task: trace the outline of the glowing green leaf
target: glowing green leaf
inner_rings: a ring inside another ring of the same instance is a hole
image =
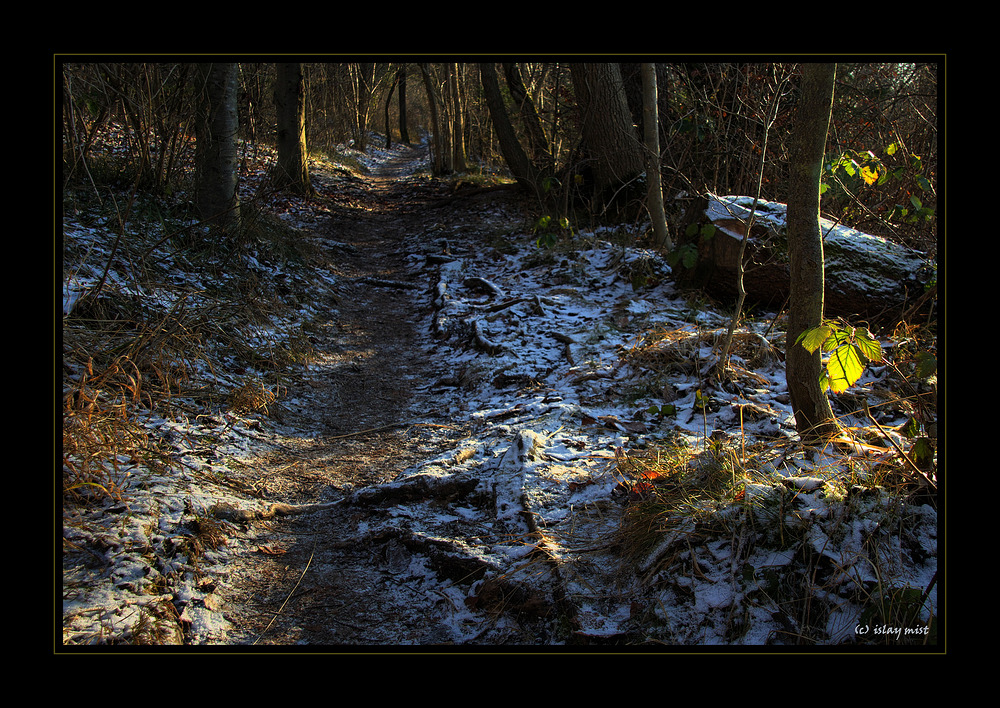
[[[855,330],[855,343],[864,357],[873,362],[882,362],[882,352],[880,343],[870,334],[867,329],[862,328]]]
[[[856,345],[848,345],[837,349],[832,352],[827,363],[827,372],[830,389],[835,393],[842,393],[852,386],[862,375],[864,371],[864,364],[860,351]]]
[[[834,330],[830,325],[822,325],[821,326],[807,330],[800,334],[797,340],[797,344],[801,344],[808,352],[813,353],[825,343],[831,336]]]

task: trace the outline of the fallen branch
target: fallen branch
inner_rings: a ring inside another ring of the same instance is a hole
[[[420,285],[413,283],[368,277],[363,277],[358,280],[359,283],[363,283],[380,287],[384,287],[400,289],[409,289],[413,290],[420,289]]]
[[[456,497],[463,497],[473,492],[479,484],[479,478],[457,478],[453,476],[444,478],[423,474],[402,481],[359,490],[350,496],[348,503],[354,505],[394,504],[414,501],[437,500],[446,500]]]
[[[463,281],[463,285],[468,288],[482,292],[486,292],[491,294],[495,297],[500,298],[504,297],[502,289],[500,287],[488,280],[480,277],[468,277]]]

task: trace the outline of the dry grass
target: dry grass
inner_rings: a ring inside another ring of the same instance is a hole
[[[67,500],[82,501],[95,495],[120,499],[130,470],[139,464],[156,463],[151,454],[157,445],[140,421],[151,413],[170,420],[228,409],[239,414],[267,414],[282,392],[281,379],[313,356],[310,341],[299,325],[287,333],[275,332],[275,324],[288,309],[299,309],[291,288],[282,293],[263,283],[254,269],[242,266],[241,252],[289,266],[317,257],[301,233],[247,206],[244,229],[228,238],[184,234],[170,238],[149,236],[145,230],[117,239],[111,256],[90,255],[90,259],[110,258],[115,277],[87,294],[63,321],[63,485]],[[209,283],[205,292],[163,277],[189,267],[192,283]],[[182,255],[173,255],[177,265],[166,274],[153,256],[178,246]],[[78,258],[88,257],[72,240],[65,247]],[[121,286],[122,273],[129,273],[130,287]]]
[[[87,360],[83,374],[63,397],[63,497],[80,503],[101,495],[116,500],[122,499],[129,474],[142,460],[149,462],[155,452],[145,428],[130,418],[130,407],[143,399],[142,377],[134,363],[125,356],[115,360],[102,371],[95,372],[92,358]]]
[[[656,370],[676,368],[685,369],[693,362],[697,362],[704,347],[715,348],[728,332],[724,329],[696,330],[687,327],[676,329],[657,328],[647,333],[628,353],[629,360],[639,366]],[[743,330],[734,333],[734,339],[730,351],[731,355],[739,357],[752,369],[765,367],[778,359],[774,346],[759,334]]]

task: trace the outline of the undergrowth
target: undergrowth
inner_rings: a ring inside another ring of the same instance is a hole
[[[83,503],[102,499],[119,500],[127,493],[129,472],[138,465],[156,469],[164,457],[160,441],[153,439],[143,421],[151,415],[167,419],[229,412],[267,414],[281,393],[292,368],[308,362],[313,355],[305,322],[295,320],[300,304],[291,294],[296,288],[273,287],[263,271],[283,271],[287,280],[295,277],[296,269],[317,258],[305,235],[245,204],[243,226],[234,234],[183,224],[173,216],[149,220],[150,211],[133,209],[127,222],[120,209],[121,199],[100,199],[81,189],[67,203],[73,206],[64,223],[64,313],[62,332],[63,493],[66,503]]]
[[[896,330],[896,364],[880,372],[877,383],[842,406],[847,435],[824,450],[806,448],[788,436],[763,437],[707,430],[701,447],[666,441],[628,452],[618,449],[615,468],[619,495],[626,505],[615,539],[625,577],[633,577],[647,597],[670,596],[673,604],[692,607],[709,602],[708,626],[695,626],[651,609],[636,619],[640,630],[650,637],[670,643],[697,643],[701,632],[737,642],[795,645],[842,643],[903,645],[936,643],[936,615],[926,601],[935,581],[915,588],[903,572],[928,560],[923,541],[936,538],[935,456],[916,456],[936,424],[936,402],[926,384],[930,369],[920,364],[929,334],[911,326]],[[701,368],[696,353],[715,341],[717,332],[686,329],[652,331],[624,355],[650,382],[648,391],[660,394],[664,381],[681,372],[691,375]],[[738,340],[737,353],[754,368],[779,354],[764,338],[748,333]],[[869,408],[857,400],[872,395],[880,413],[908,423],[888,431],[871,418],[867,425],[860,424]],[[763,383],[738,366],[731,391],[750,392]],[[667,402],[650,408],[661,420],[675,414]],[[890,434],[906,442],[907,449],[893,447],[884,439]],[[759,624],[771,627],[766,637],[747,635]],[[738,403],[741,427],[752,406]]]

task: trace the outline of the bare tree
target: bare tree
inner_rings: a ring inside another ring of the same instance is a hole
[[[451,166],[453,171],[463,172],[467,169],[465,144],[464,101],[460,85],[461,75],[461,64],[446,64],[447,99],[446,104],[449,108],[451,143]]]
[[[485,99],[502,154],[508,167],[519,185],[537,193],[541,192],[538,170],[528,157],[520,143],[507,112],[499,85],[495,64],[491,63],[483,63],[479,65]]]
[[[420,68],[424,83],[430,115],[432,147],[431,152],[433,174],[437,175],[446,174],[449,170],[450,155],[449,134],[445,126],[447,122],[444,115],[444,107],[442,98],[436,84],[436,78],[430,63],[420,63]]]
[[[524,85],[519,66],[515,63],[503,63],[503,69],[509,93],[519,113],[526,132],[532,160],[543,174],[550,175],[554,173],[554,161],[535,106]]]

